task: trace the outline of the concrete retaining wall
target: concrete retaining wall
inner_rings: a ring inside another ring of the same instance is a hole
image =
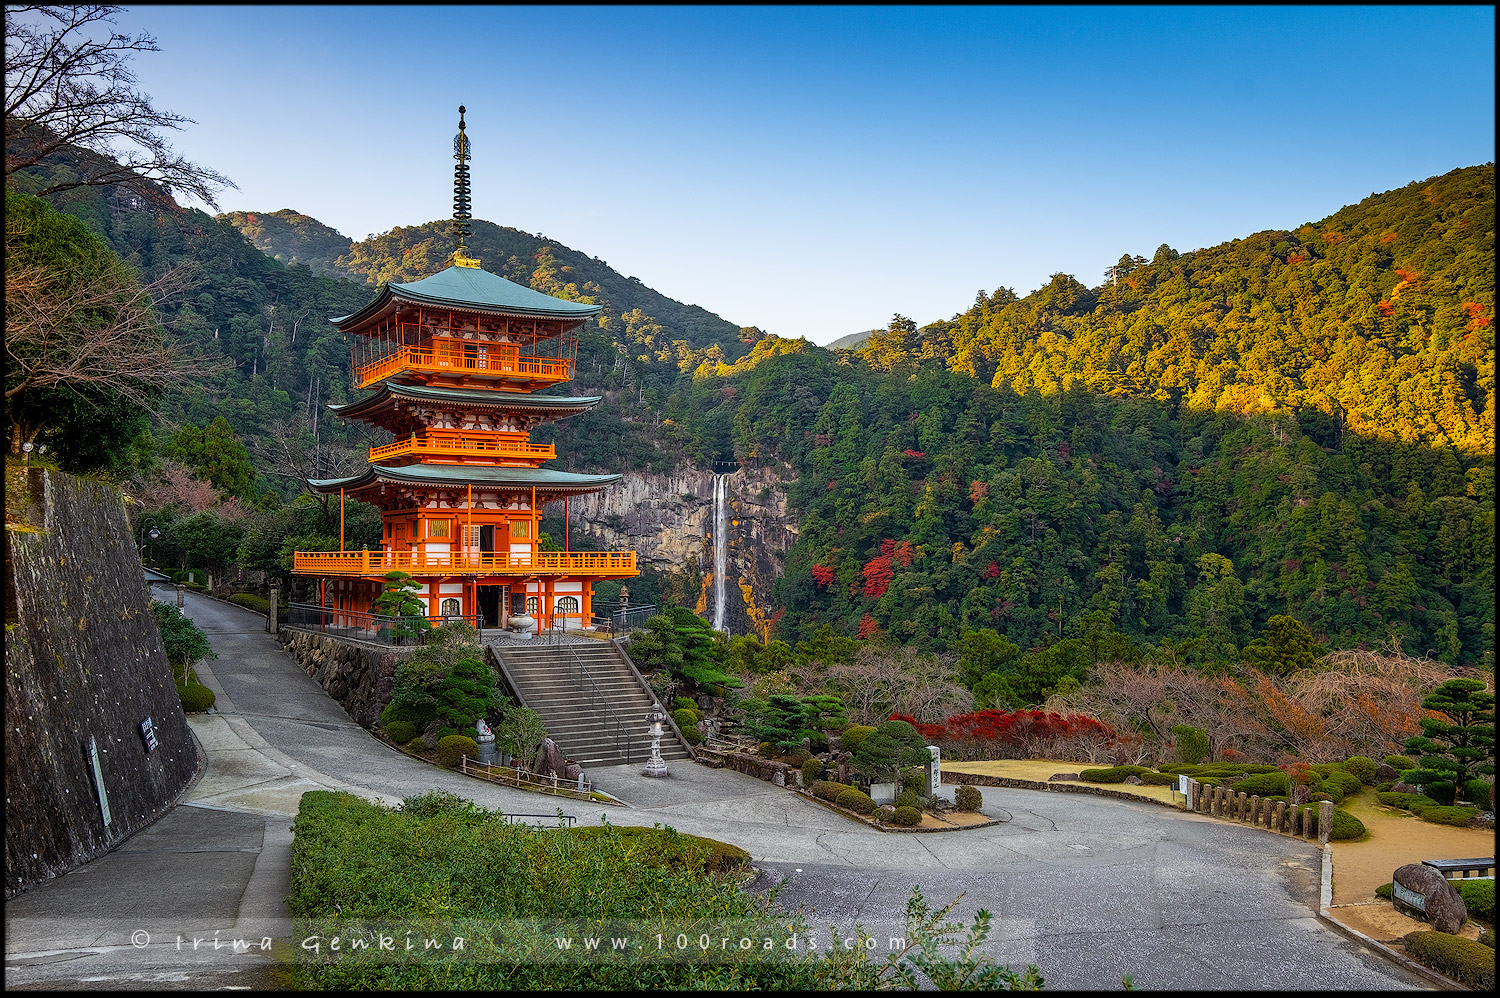
[[[149,603],[142,568],[120,494],[102,483],[34,469],[7,469],[5,693],[5,894],[6,898],[92,860],[165,813],[195,776],[199,762]],[[91,738],[96,749],[111,821],[104,823],[90,750]],[[139,725],[150,717],[158,746],[149,752]]]
[[[794,787],[800,783],[800,770],[794,766],[740,753],[720,752],[699,748],[696,751],[696,760],[716,768],[728,768],[774,784],[779,774],[782,782],[776,785]]]
[[[315,679],[345,710],[354,721],[369,729],[378,725],[381,711],[392,695],[396,667],[416,652],[417,646],[395,647],[347,639],[281,625],[277,639],[308,675]]]

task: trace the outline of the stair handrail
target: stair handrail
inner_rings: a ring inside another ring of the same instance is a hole
[[[657,696],[633,662],[620,639],[613,636],[610,642],[621,660],[655,706],[661,709],[667,723],[680,744],[686,751],[691,759],[696,761],[697,753],[693,746],[684,737],[671,712],[664,707]]]
[[[591,690],[590,709],[597,716],[602,713],[608,731],[608,725],[613,725],[616,755],[620,755],[622,736],[624,741],[624,755],[627,764],[633,762],[631,740],[624,734],[621,722],[617,714],[606,704],[603,710],[599,710],[599,702],[602,696],[596,681],[579,656],[572,644],[566,643],[559,646],[567,651],[571,658],[570,676],[575,669],[580,673],[579,684],[581,688],[583,679],[587,681]]]

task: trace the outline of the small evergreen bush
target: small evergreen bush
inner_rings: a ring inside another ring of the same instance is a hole
[[[1391,788],[1394,784],[1391,782],[1382,782],[1375,785],[1374,789],[1376,790],[1377,796],[1382,793],[1389,792]]]
[[[416,753],[422,753],[427,751],[428,747],[424,737],[417,736],[405,743],[404,748],[408,751]]]
[[[679,724],[679,728],[685,741],[690,745],[697,745],[703,742],[704,738],[696,724],[683,725]]]
[[[394,742],[398,744],[403,744],[413,739],[417,733],[415,726],[408,721],[394,720],[383,726],[386,735]]]
[[[867,795],[861,791],[852,787],[846,789],[838,794],[834,801],[836,805],[861,814],[871,814],[876,808],[875,802]]]
[[[891,805],[878,805],[873,814],[874,818],[878,821],[885,824],[893,823],[896,808]]]
[[[802,786],[810,788],[816,783],[823,774],[825,767],[823,761],[815,757],[807,759],[802,765],[801,770]]]
[[[771,742],[763,741],[758,745],[757,753],[761,758],[768,759],[772,758],[775,752],[775,747]]]
[[[1481,991],[1494,989],[1496,960],[1494,949],[1457,936],[1432,930],[1424,931],[1419,930],[1402,937],[1406,952],[1419,962],[1461,983]]]
[[[1341,770],[1335,770],[1325,777],[1321,789],[1327,792],[1330,784],[1338,787],[1344,797],[1358,794],[1365,784],[1360,778],[1352,773]]]
[[[1493,879],[1466,878],[1449,882],[1457,890],[1463,900],[1471,918],[1493,924],[1494,918],[1495,883]]]
[[[1124,765],[1106,768],[1084,769],[1080,771],[1080,780],[1087,782],[1110,784],[1122,783],[1131,775],[1139,776],[1153,771],[1146,767]]]
[[[695,726],[701,718],[701,714],[695,709],[682,708],[674,711],[672,716],[674,721],[680,729],[684,730],[691,726]]]
[[[918,807],[918,795],[913,791],[908,789],[902,791],[898,796],[896,800],[896,807]]]
[[[1496,948],[1494,931],[1488,929],[1481,932],[1477,940],[1478,943],[1488,947],[1492,950]]]
[[[922,818],[922,812],[914,807],[903,807],[897,806],[894,811],[892,822],[898,826],[913,827],[920,825]]]
[[[982,805],[982,794],[980,790],[973,786],[965,784],[959,786],[955,794],[955,810],[969,812],[979,811]]]
[[[451,734],[438,740],[437,746],[438,760],[441,765],[451,768],[456,767],[460,764],[461,757],[466,755],[473,760],[478,758],[478,745],[475,739],[459,734]]]
[[[674,711],[686,709],[691,710],[698,710],[697,705],[695,701],[688,697],[676,697],[674,700]]]
[[[927,779],[925,770],[917,769],[903,774],[901,784],[905,789],[919,795],[925,792],[927,788]]]
[[[1178,776],[1174,774],[1161,772],[1146,772],[1138,775],[1144,785],[1163,786],[1178,786]]]
[[[1290,778],[1285,772],[1249,775],[1233,785],[1235,791],[1258,796],[1286,795],[1290,788]]]
[[[1477,809],[1433,804],[1435,805],[1413,809],[1413,812],[1425,821],[1457,827],[1467,827],[1478,814]]]
[[[835,802],[841,793],[852,788],[848,785],[833,781],[824,780],[815,782],[811,787],[811,791],[814,796],[825,801]]]
[[[1432,800],[1424,795],[1420,794],[1397,792],[1379,792],[1376,799],[1381,803],[1390,806],[1408,810],[1414,810],[1418,807],[1434,804]]]
[[[269,614],[270,606],[269,599],[248,593],[240,593],[228,596],[227,601],[265,615]]]
[[[1366,834],[1366,828],[1360,819],[1346,811],[1336,809],[1333,814],[1329,838],[1333,840],[1344,841],[1358,839]]]
[[[869,735],[875,733],[876,727],[865,725],[851,725],[840,734],[840,741],[843,750],[853,753],[858,747]]]
[[[1409,757],[1402,755],[1389,755],[1382,761],[1387,765],[1400,772],[1416,769],[1416,762]]]
[[[199,683],[190,681],[185,683],[177,683],[177,690],[184,712],[193,713],[203,712],[214,706],[216,699],[215,693],[207,687]]]
[[[1389,900],[1393,898],[1393,883],[1386,883],[1375,888],[1375,894],[1379,897]]]
[[[1476,805],[1483,809],[1487,809],[1490,801],[1490,782],[1483,779],[1472,779],[1466,782],[1463,793],[1463,798],[1471,803]]]
[[[1343,764],[1344,769],[1359,779],[1363,785],[1372,785],[1375,780],[1376,771],[1378,767],[1374,761],[1366,757],[1356,755],[1348,758]]]

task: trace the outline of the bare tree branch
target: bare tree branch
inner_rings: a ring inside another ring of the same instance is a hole
[[[185,192],[217,210],[216,191],[237,186],[214,170],[192,163],[174,152],[160,134],[162,129],[179,130],[193,120],[154,108],[148,95],[141,93],[128,61],[134,53],[160,51],[154,38],[145,32],[134,37],[109,31],[99,38],[99,26],[113,23],[119,6],[17,5],[5,8],[5,168],[6,178],[69,146],[93,152],[100,158],[80,157],[75,179],[58,180],[36,193],[40,196],[84,186],[122,184],[159,203],[172,204],[171,191]]]

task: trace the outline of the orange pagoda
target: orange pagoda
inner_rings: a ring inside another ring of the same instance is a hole
[[[461,109],[455,146],[456,170],[454,228],[458,246],[452,266],[412,283],[389,283],[360,311],[330,320],[353,342],[354,387],[374,391],[361,401],[328,407],[340,417],[365,422],[389,433],[392,441],[372,448],[365,473],[345,479],[308,481],[314,492],[340,494],[340,552],[296,552],[293,573],[324,579],[322,603],[342,610],[367,611],[383,590],[387,572],[411,574],[431,617],[477,616],[485,627],[508,627],[511,617],[526,612],[543,628],[576,628],[590,622],[593,582],[637,576],[636,552],[541,551],[538,545],[543,504],[562,499],[566,524],[569,497],[604,490],[622,476],[573,474],[540,466],[556,456],[554,446],[530,442],[534,425],[586,411],[602,399],[539,393],[571,379],[579,330],[601,307],[552,297],[480,269],[478,260],[464,255],[469,224],[468,143]],[[343,503],[352,497],[382,510],[383,540],[380,550],[343,551]]]

